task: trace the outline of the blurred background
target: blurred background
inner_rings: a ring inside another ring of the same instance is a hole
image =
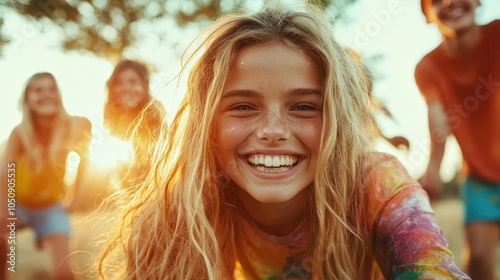
[[[182,54],[189,44],[219,13],[241,8],[256,10],[264,4],[265,0],[171,0],[157,1],[135,0],[29,0],[12,1],[0,0],[0,153],[4,150],[6,140],[12,130],[22,119],[19,102],[26,80],[36,72],[48,71],[55,75],[61,91],[64,105],[69,114],[86,116],[93,124],[93,138],[91,148],[91,177],[84,195],[87,203],[72,218],[74,233],[72,244],[75,253],[70,257],[74,268],[83,280],[96,277],[90,267],[94,262],[98,247],[96,238],[109,229],[108,220],[114,218],[91,211],[112,191],[111,169],[129,162],[132,154],[130,144],[112,137],[103,127],[103,109],[105,98],[105,84],[117,62],[123,58],[139,60],[148,64],[152,73],[150,85],[152,94],[165,105],[168,121],[172,118],[182,98],[183,86],[173,81],[180,68]],[[440,43],[440,36],[435,27],[427,24],[420,8],[420,0],[321,0],[321,4],[335,21],[333,32],[341,44],[358,52],[375,77],[375,94],[391,115],[380,114],[377,118],[381,129],[386,136],[405,136],[410,142],[410,149],[397,149],[382,140],[377,149],[396,155],[416,179],[423,174],[428,160],[429,139],[426,106],[415,84],[413,73],[417,62]],[[461,205],[458,200],[458,172],[461,166],[461,156],[457,143],[452,139],[447,146],[441,175],[445,185],[442,201],[434,205],[438,220],[445,232],[459,263],[462,249]],[[46,279],[47,253],[36,250],[31,230],[23,230],[18,236],[21,241],[18,250],[18,270],[12,279]],[[477,16],[478,23],[483,24],[500,18],[500,0],[482,0]],[[66,180],[71,181],[75,172],[74,166],[68,165]],[[282,1],[291,4],[299,1]]]

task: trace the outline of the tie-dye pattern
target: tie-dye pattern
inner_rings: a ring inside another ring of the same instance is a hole
[[[369,235],[366,239],[370,249],[360,279],[471,279],[459,270],[453,262],[453,256],[447,248],[448,245],[434,219],[433,213],[426,194],[417,182],[410,177],[406,171],[394,157],[384,154],[373,154],[370,167],[366,169],[365,198],[363,213]],[[311,233],[307,221],[303,222],[295,231],[284,237],[271,236],[261,231],[247,217],[241,217],[242,233],[238,241],[241,250],[235,273],[235,279],[263,279],[268,280],[291,279],[310,279],[311,259],[305,255]]]

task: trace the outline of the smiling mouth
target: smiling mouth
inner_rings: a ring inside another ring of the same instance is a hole
[[[247,160],[250,165],[257,170],[261,172],[270,173],[280,173],[285,172],[291,169],[297,165],[298,160],[298,156],[284,155],[268,155],[258,154],[249,156]]]
[[[58,100],[48,99],[44,100],[42,100],[37,103],[39,105],[56,105],[58,104]]]
[[[446,13],[445,12],[444,18],[447,20],[452,20],[460,17],[466,14],[466,9],[463,7],[458,7],[460,8],[456,8]]]

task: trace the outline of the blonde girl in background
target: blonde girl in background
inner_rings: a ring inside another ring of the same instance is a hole
[[[128,205],[119,236],[106,252],[101,263],[102,277],[121,248],[125,249],[125,275],[114,274],[121,279],[384,279],[470,279],[458,270],[436,223],[426,195],[419,184],[411,178],[394,157],[372,152],[371,139],[375,133],[368,88],[372,85],[362,66],[333,39],[331,24],[323,12],[311,7],[294,10],[273,4],[254,14],[226,15],[217,20],[207,32],[200,55],[190,73],[186,96],[158,151],[158,160],[145,185]]]
[[[0,177],[2,181],[1,202],[2,200],[1,218],[4,222],[10,216],[5,205],[7,198],[7,169],[15,169],[15,201],[16,227],[29,226],[35,231],[38,247],[48,247],[51,256],[54,273],[54,279],[74,279],[68,262],[70,226],[68,212],[75,208],[76,202],[72,197],[78,197],[82,187],[84,173],[87,165],[89,148],[91,136],[91,124],[87,118],[68,115],[63,106],[59,89],[53,75],[45,72],[33,75],[27,82],[21,101],[23,113],[23,120],[12,132],[8,140],[6,150],[3,156]],[[79,154],[80,160],[72,196],[66,195],[67,187],[64,182],[66,160],[71,150]],[[4,225],[2,233],[7,233]]]

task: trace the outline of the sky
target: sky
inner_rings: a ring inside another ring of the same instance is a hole
[[[379,119],[383,130],[388,136],[399,135],[406,136],[412,143],[410,151],[398,151],[383,143],[379,145],[379,149],[396,155],[411,174],[418,178],[424,170],[428,159],[428,139],[426,106],[415,84],[413,75],[414,67],[423,56],[439,44],[440,36],[434,26],[426,24],[424,17],[421,13],[419,1],[411,0],[359,0],[348,10],[349,24],[340,23],[336,24],[333,32],[340,43],[359,52],[365,60],[378,56],[382,57],[373,64],[376,70],[375,93],[392,113],[397,122],[384,119]],[[103,139],[102,113],[105,96],[105,83],[114,68],[110,61],[88,54],[75,52],[63,53],[57,45],[58,37],[57,32],[41,32],[37,23],[29,22],[14,13],[4,15],[6,33],[14,39],[4,49],[0,61],[0,83],[1,87],[0,118],[0,143],[6,140],[14,127],[20,122],[22,117],[19,108],[19,99],[27,79],[36,72],[48,71],[54,74],[59,84],[65,108],[70,114],[86,116],[93,122],[94,141],[94,151],[105,151],[114,146]],[[125,57],[150,62],[158,70],[151,76],[151,91],[166,107],[169,117],[172,117],[182,97],[181,90],[175,90],[175,83],[168,83],[179,71],[181,50],[197,35],[198,30],[192,28],[181,33],[171,33],[180,48],[174,50],[152,38],[145,37],[140,46],[125,53]],[[495,19],[500,19],[500,0],[483,0],[477,15],[479,23],[483,24]],[[446,180],[461,163],[458,146],[455,141],[450,141],[446,153],[442,176]]]

